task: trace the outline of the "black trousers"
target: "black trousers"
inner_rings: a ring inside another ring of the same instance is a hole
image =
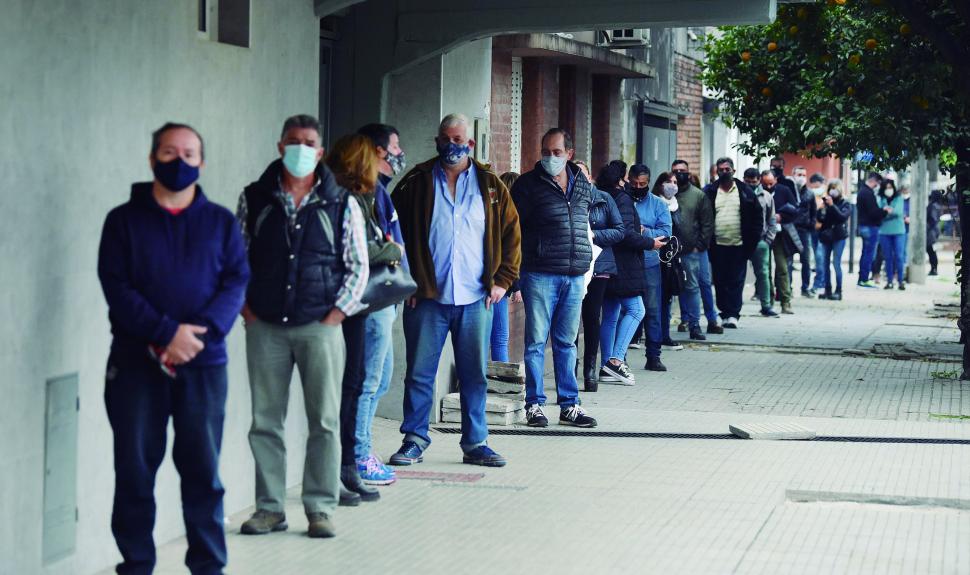
[[[747,257],[743,246],[723,246],[714,244],[709,251],[712,274],[712,282],[715,289],[715,300],[722,319],[730,317],[739,318],[743,303],[743,291],[747,270]]]
[[[342,326],[346,347],[346,363],[342,383],[342,391],[340,411],[341,465],[351,465],[355,463],[356,427],[358,406],[365,376],[365,356],[366,334],[365,327],[366,313],[348,317],[343,321]]]
[[[158,364],[150,359],[146,350],[145,358],[109,358],[106,374],[105,403],[114,438],[115,488],[111,528],[124,561],[116,567],[119,574],[151,574],[155,565],[156,553],[152,534],[156,515],[154,493],[156,473],[165,455],[168,423],[171,417],[174,429],[173,460],[180,477],[182,508],[188,546],[185,562],[192,574],[221,574],[228,558],[224,531],[223,488],[218,473],[218,462],[222,438],[227,390],[226,365],[206,367],[179,367],[174,379],[162,373]]]
[[[936,252],[931,242],[927,241],[926,248],[926,252],[928,256],[930,265],[933,271],[937,270],[938,266],[938,257]]]
[[[605,292],[609,279],[593,277],[587,289],[587,293],[583,299],[581,311],[584,336],[584,366],[597,366],[597,359],[600,341],[600,328],[602,313],[602,309]]]

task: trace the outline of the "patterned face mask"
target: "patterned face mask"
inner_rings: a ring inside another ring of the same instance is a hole
[[[394,175],[398,175],[405,170],[406,164],[405,154],[403,151],[396,155],[389,153],[388,151],[385,159],[390,167]]]
[[[440,159],[447,165],[454,166],[459,164],[470,152],[470,146],[457,144],[453,142],[448,142],[444,144],[438,143],[437,149]]]

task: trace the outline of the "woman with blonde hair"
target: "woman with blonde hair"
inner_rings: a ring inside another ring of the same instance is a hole
[[[816,216],[821,225],[819,232],[819,243],[822,248],[823,262],[816,267],[823,270],[820,279],[824,284],[824,294],[820,295],[819,299],[842,300],[842,267],[841,262],[843,253],[848,235],[848,219],[851,212],[851,206],[844,196],[841,180],[831,179],[828,184],[826,193],[822,198],[822,206],[817,212]],[[833,292],[832,279],[830,270],[834,271],[835,287]]]
[[[386,235],[376,222],[374,214],[375,192],[378,180],[379,156],[373,143],[368,137],[356,134],[341,137],[333,146],[326,159],[326,163],[333,173],[339,185],[351,193],[348,201],[358,201],[367,220],[368,242],[368,258],[371,266],[401,261],[403,254],[402,246],[386,239]],[[360,495],[363,501],[377,501],[380,497],[379,491],[363,483],[356,455],[358,414],[365,379],[366,325],[367,313],[361,313],[345,319],[342,325],[346,347],[346,365],[342,383],[342,393],[340,417],[341,447],[341,479],[345,488]],[[375,467],[375,473],[368,474],[369,469],[365,465],[365,475],[378,478],[369,483],[388,484],[395,480],[393,472]],[[368,405],[375,400],[371,392],[366,399]]]

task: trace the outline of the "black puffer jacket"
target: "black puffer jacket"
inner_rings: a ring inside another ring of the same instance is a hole
[[[522,237],[522,270],[527,271],[574,276],[585,274],[590,268],[592,260],[592,249],[588,237],[589,215],[592,198],[592,185],[574,163],[568,163],[566,168],[575,180],[571,194],[567,196],[538,162],[534,169],[518,178],[512,188],[511,193],[519,218]]]
[[[654,245],[654,239],[643,236],[640,232],[641,224],[633,197],[624,189],[614,189],[609,191],[617,206],[623,221],[624,238],[611,247],[617,269],[616,275],[610,279],[607,288],[607,296],[617,298],[637,296],[643,293],[646,288],[646,272],[644,266],[643,251],[653,249]]]

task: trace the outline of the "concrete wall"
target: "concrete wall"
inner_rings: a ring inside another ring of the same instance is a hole
[[[131,181],[151,179],[147,162],[151,131],[168,119],[193,123],[206,138],[207,166],[200,180],[212,200],[233,208],[242,186],[256,177],[274,156],[281,121],[290,114],[317,110],[318,23],[310,0],[252,0],[252,48],[246,49],[215,43],[197,34],[195,1],[137,2],[129,0],[13,2],[0,8],[0,34],[6,48],[0,52],[0,97],[4,113],[0,115],[0,172],[4,173],[0,207],[7,223],[0,230],[0,357],[3,410],[0,426],[0,573],[90,574],[118,559],[109,526],[113,481],[111,435],[103,405],[103,377],[110,339],[106,308],[95,271],[101,226],[107,210],[127,199]],[[77,553],[46,568],[40,564],[44,467],[45,379],[76,371],[80,380]],[[230,336],[230,387],[222,463],[229,512],[252,504],[252,465],[246,434],[251,419],[241,326]],[[168,459],[158,477],[157,541],[164,541],[182,533],[177,479]],[[291,408],[291,479],[301,472],[302,409]],[[294,388],[293,403],[302,399]]]

